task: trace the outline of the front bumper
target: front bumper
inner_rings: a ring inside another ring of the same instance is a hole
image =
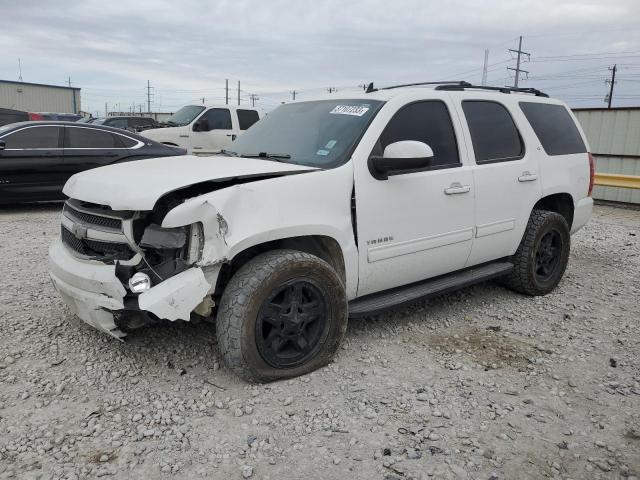
[[[76,257],[64,246],[60,240],[56,240],[51,246],[49,252],[49,263],[50,275],[54,285],[64,301],[80,319],[92,326],[119,339],[124,337],[125,333],[119,330],[114,320],[114,313],[125,309],[124,304],[127,291],[115,274],[115,265],[108,265],[98,261],[80,259]],[[137,297],[140,310],[152,313],[161,319],[176,320],[189,320],[190,312],[200,305],[215,284],[219,268],[210,269],[205,273],[200,267],[192,267],[158,284]]]

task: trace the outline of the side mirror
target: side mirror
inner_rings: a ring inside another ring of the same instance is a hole
[[[6,144],[5,141],[1,140],[0,141],[0,151],[4,150],[6,148]]]
[[[430,146],[423,142],[408,140],[396,142],[388,145],[385,149],[382,157],[376,156],[371,156],[368,163],[369,169],[373,177],[379,180],[387,180],[389,176],[405,174],[414,172],[423,171],[432,166],[434,154]]]

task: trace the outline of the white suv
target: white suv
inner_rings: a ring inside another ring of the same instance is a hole
[[[588,222],[592,209],[593,162],[581,129],[566,105],[535,90],[492,89],[459,82],[424,86],[371,89],[366,93],[282,105],[233,143],[231,152],[208,158],[162,158],[93,169],[72,177],[63,190],[69,197],[62,215],[62,237],[50,249],[50,274],[63,299],[86,322],[119,338],[135,327],[155,322],[203,319],[216,322],[220,351],[229,367],[247,379],[267,381],[304,374],[329,362],[344,336],[349,316],[360,316],[496,277],[515,291],[531,295],[547,294],[559,283],[569,259],[570,235]]]
[[[189,154],[209,154],[217,152],[226,147],[246,130],[259,120],[260,116],[258,110],[252,108],[229,105],[206,106],[200,105],[187,105],[179,110],[165,121],[167,127],[143,130],[140,134],[155,141],[169,145],[185,148]]]

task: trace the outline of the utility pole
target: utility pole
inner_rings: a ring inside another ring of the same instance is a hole
[[[203,105],[205,105],[205,97],[202,97],[201,100]]]
[[[328,87],[330,88],[327,88],[328,93],[333,93],[337,92],[337,88],[333,87]]]
[[[294,90],[290,92],[292,95],[292,100],[295,101],[296,99],[296,94],[299,92],[297,92]]]
[[[109,116],[108,115],[108,105],[106,101],[105,103],[105,117]]]
[[[23,82],[22,72],[21,67],[21,58],[18,58],[19,74],[18,82]]]
[[[226,104],[229,104],[229,80],[227,79],[225,79],[225,83],[226,99]]]
[[[255,107],[255,101],[260,99],[259,98],[256,94],[250,94],[251,104],[252,102],[252,107]]]
[[[68,85],[70,89],[71,87],[71,79],[69,75],[68,80]]]
[[[240,88],[240,81],[238,80],[237,94],[238,98],[237,97],[238,105],[242,104],[241,103],[240,96],[241,89]]]
[[[610,84],[610,89],[609,93],[606,98],[608,105],[607,109],[611,109],[612,100],[615,81],[615,78],[617,70],[617,64],[613,64],[615,65],[613,67],[609,67],[609,71],[613,72],[612,73],[611,79],[605,81],[606,84]]]
[[[530,53],[522,51],[522,35],[519,38],[519,43],[518,50],[509,49],[509,51],[517,54],[517,59],[516,68],[509,67],[506,69],[515,71],[515,75],[514,88],[518,88],[519,81],[521,72],[528,75],[529,72],[520,68],[521,64],[521,56],[525,54],[529,60],[530,56]]]
[[[481,85],[486,86],[487,82],[487,74],[488,66],[489,50],[485,48],[484,56],[484,60],[482,78]]]
[[[151,106],[150,108],[151,102],[151,89],[150,82],[148,79],[147,92],[147,101],[148,113],[151,113]]]

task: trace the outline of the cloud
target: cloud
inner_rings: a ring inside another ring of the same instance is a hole
[[[497,85],[509,82],[509,48],[517,48],[517,35],[525,35],[523,49],[533,54],[531,63],[523,65],[532,77],[522,85],[543,88],[576,104],[598,103],[606,90],[607,66],[621,62],[618,89],[621,101],[635,103],[640,70],[640,31],[635,27],[640,14],[640,3],[635,0],[562,1],[552,0],[487,1],[455,0],[446,2],[427,0],[369,1],[245,0],[211,2],[203,0],[140,2],[77,0],[51,2],[2,0],[3,24],[0,39],[4,52],[0,78],[17,79],[17,57],[22,59],[24,81],[63,84],[70,75],[74,85],[83,88],[83,107],[101,112],[105,103],[126,105],[146,103],[146,83],[149,79],[154,87],[154,109],[171,110],[204,96],[211,103],[224,101],[224,80],[229,77],[232,88],[240,78],[245,102],[249,93],[259,93],[262,105],[269,108],[288,98],[290,89],[302,92],[300,98],[330,86],[346,89],[374,80],[381,84],[452,78],[480,82],[484,49],[490,48],[489,80]],[[607,58],[572,57],[549,59],[540,58],[613,51]]]

